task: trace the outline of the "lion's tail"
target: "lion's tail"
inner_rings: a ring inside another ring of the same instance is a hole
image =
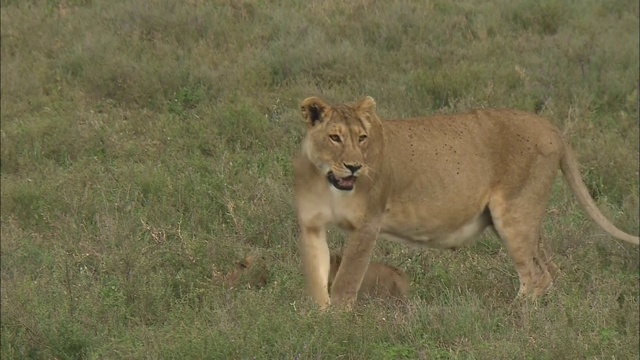
[[[606,218],[597,206],[590,194],[580,174],[577,161],[572,148],[565,142],[563,155],[561,159],[561,169],[565,178],[582,206],[593,220],[604,230],[610,235],[619,239],[636,245],[640,244],[639,237],[631,235],[619,229]]]

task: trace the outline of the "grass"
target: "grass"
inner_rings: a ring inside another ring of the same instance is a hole
[[[296,245],[298,230],[293,210],[291,155],[298,150],[304,129],[298,110],[300,100],[318,93],[334,101],[350,101],[366,94],[376,98],[381,116],[391,118],[463,111],[477,107],[511,107],[541,113],[562,128],[576,150],[586,182],[601,208],[621,229],[638,234],[638,156],[639,10],[637,1],[428,1],[279,1],[275,0],[199,1],[6,0],[1,5],[1,302],[1,358],[114,359],[230,358],[485,359],[638,358],[639,326],[639,249],[609,238],[588,219],[564,184],[558,180],[545,221],[545,236],[562,271],[551,294],[536,303],[514,303],[518,277],[501,243],[488,232],[477,244],[458,252],[415,251],[387,242],[379,242],[374,258],[404,268],[413,280],[409,302],[398,307],[374,301],[362,302],[353,314],[319,314],[305,294]],[[228,290],[219,279],[236,261],[254,252],[269,258],[271,282],[261,290],[246,286]],[[345,236],[331,230],[332,249],[340,250]]]

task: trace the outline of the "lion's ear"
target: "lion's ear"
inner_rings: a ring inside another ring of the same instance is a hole
[[[376,109],[376,103],[374,99],[370,96],[367,96],[361,100],[357,103],[356,108],[357,112],[362,114],[365,113],[374,113]]]
[[[237,266],[240,268],[245,269],[251,266],[255,260],[255,257],[253,256],[247,256],[247,257],[237,262]]]
[[[302,115],[306,122],[309,128],[314,126],[318,124],[323,121],[324,114],[329,107],[329,106],[325,101],[320,98],[316,97],[310,97],[301,102],[301,107]]]

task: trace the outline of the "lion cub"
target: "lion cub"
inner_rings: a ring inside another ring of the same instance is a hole
[[[236,263],[235,269],[223,276],[224,283],[230,288],[236,288],[243,284],[247,284],[253,288],[263,288],[269,281],[269,275],[265,257],[263,256],[258,256],[250,255]]]
[[[382,263],[374,262],[370,262],[359,290],[359,295],[367,295],[373,297],[388,297],[400,299],[406,298],[409,287],[409,279],[405,272],[392,266]],[[337,273],[341,262],[341,256],[333,254],[330,258],[330,268],[328,284],[329,290]]]

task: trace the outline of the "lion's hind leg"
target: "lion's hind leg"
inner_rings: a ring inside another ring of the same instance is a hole
[[[540,245],[540,224],[527,216],[519,216],[517,212],[514,214],[510,207],[506,207],[502,210],[493,210],[498,214],[494,220],[494,225],[497,232],[505,244],[510,256],[514,263],[519,277],[520,285],[518,296],[532,295],[536,296],[544,294],[551,285],[552,279],[548,265],[550,262]]]
[[[557,271],[557,267],[548,257],[540,234],[542,221],[551,192],[551,188],[557,172],[557,168],[551,168],[545,158],[540,158],[531,171],[531,175],[520,191],[512,191],[516,196],[510,196],[504,192],[497,191],[489,201],[489,207],[495,230],[503,241],[514,263],[519,276],[520,286],[517,296],[541,296],[552,286],[552,275]]]

